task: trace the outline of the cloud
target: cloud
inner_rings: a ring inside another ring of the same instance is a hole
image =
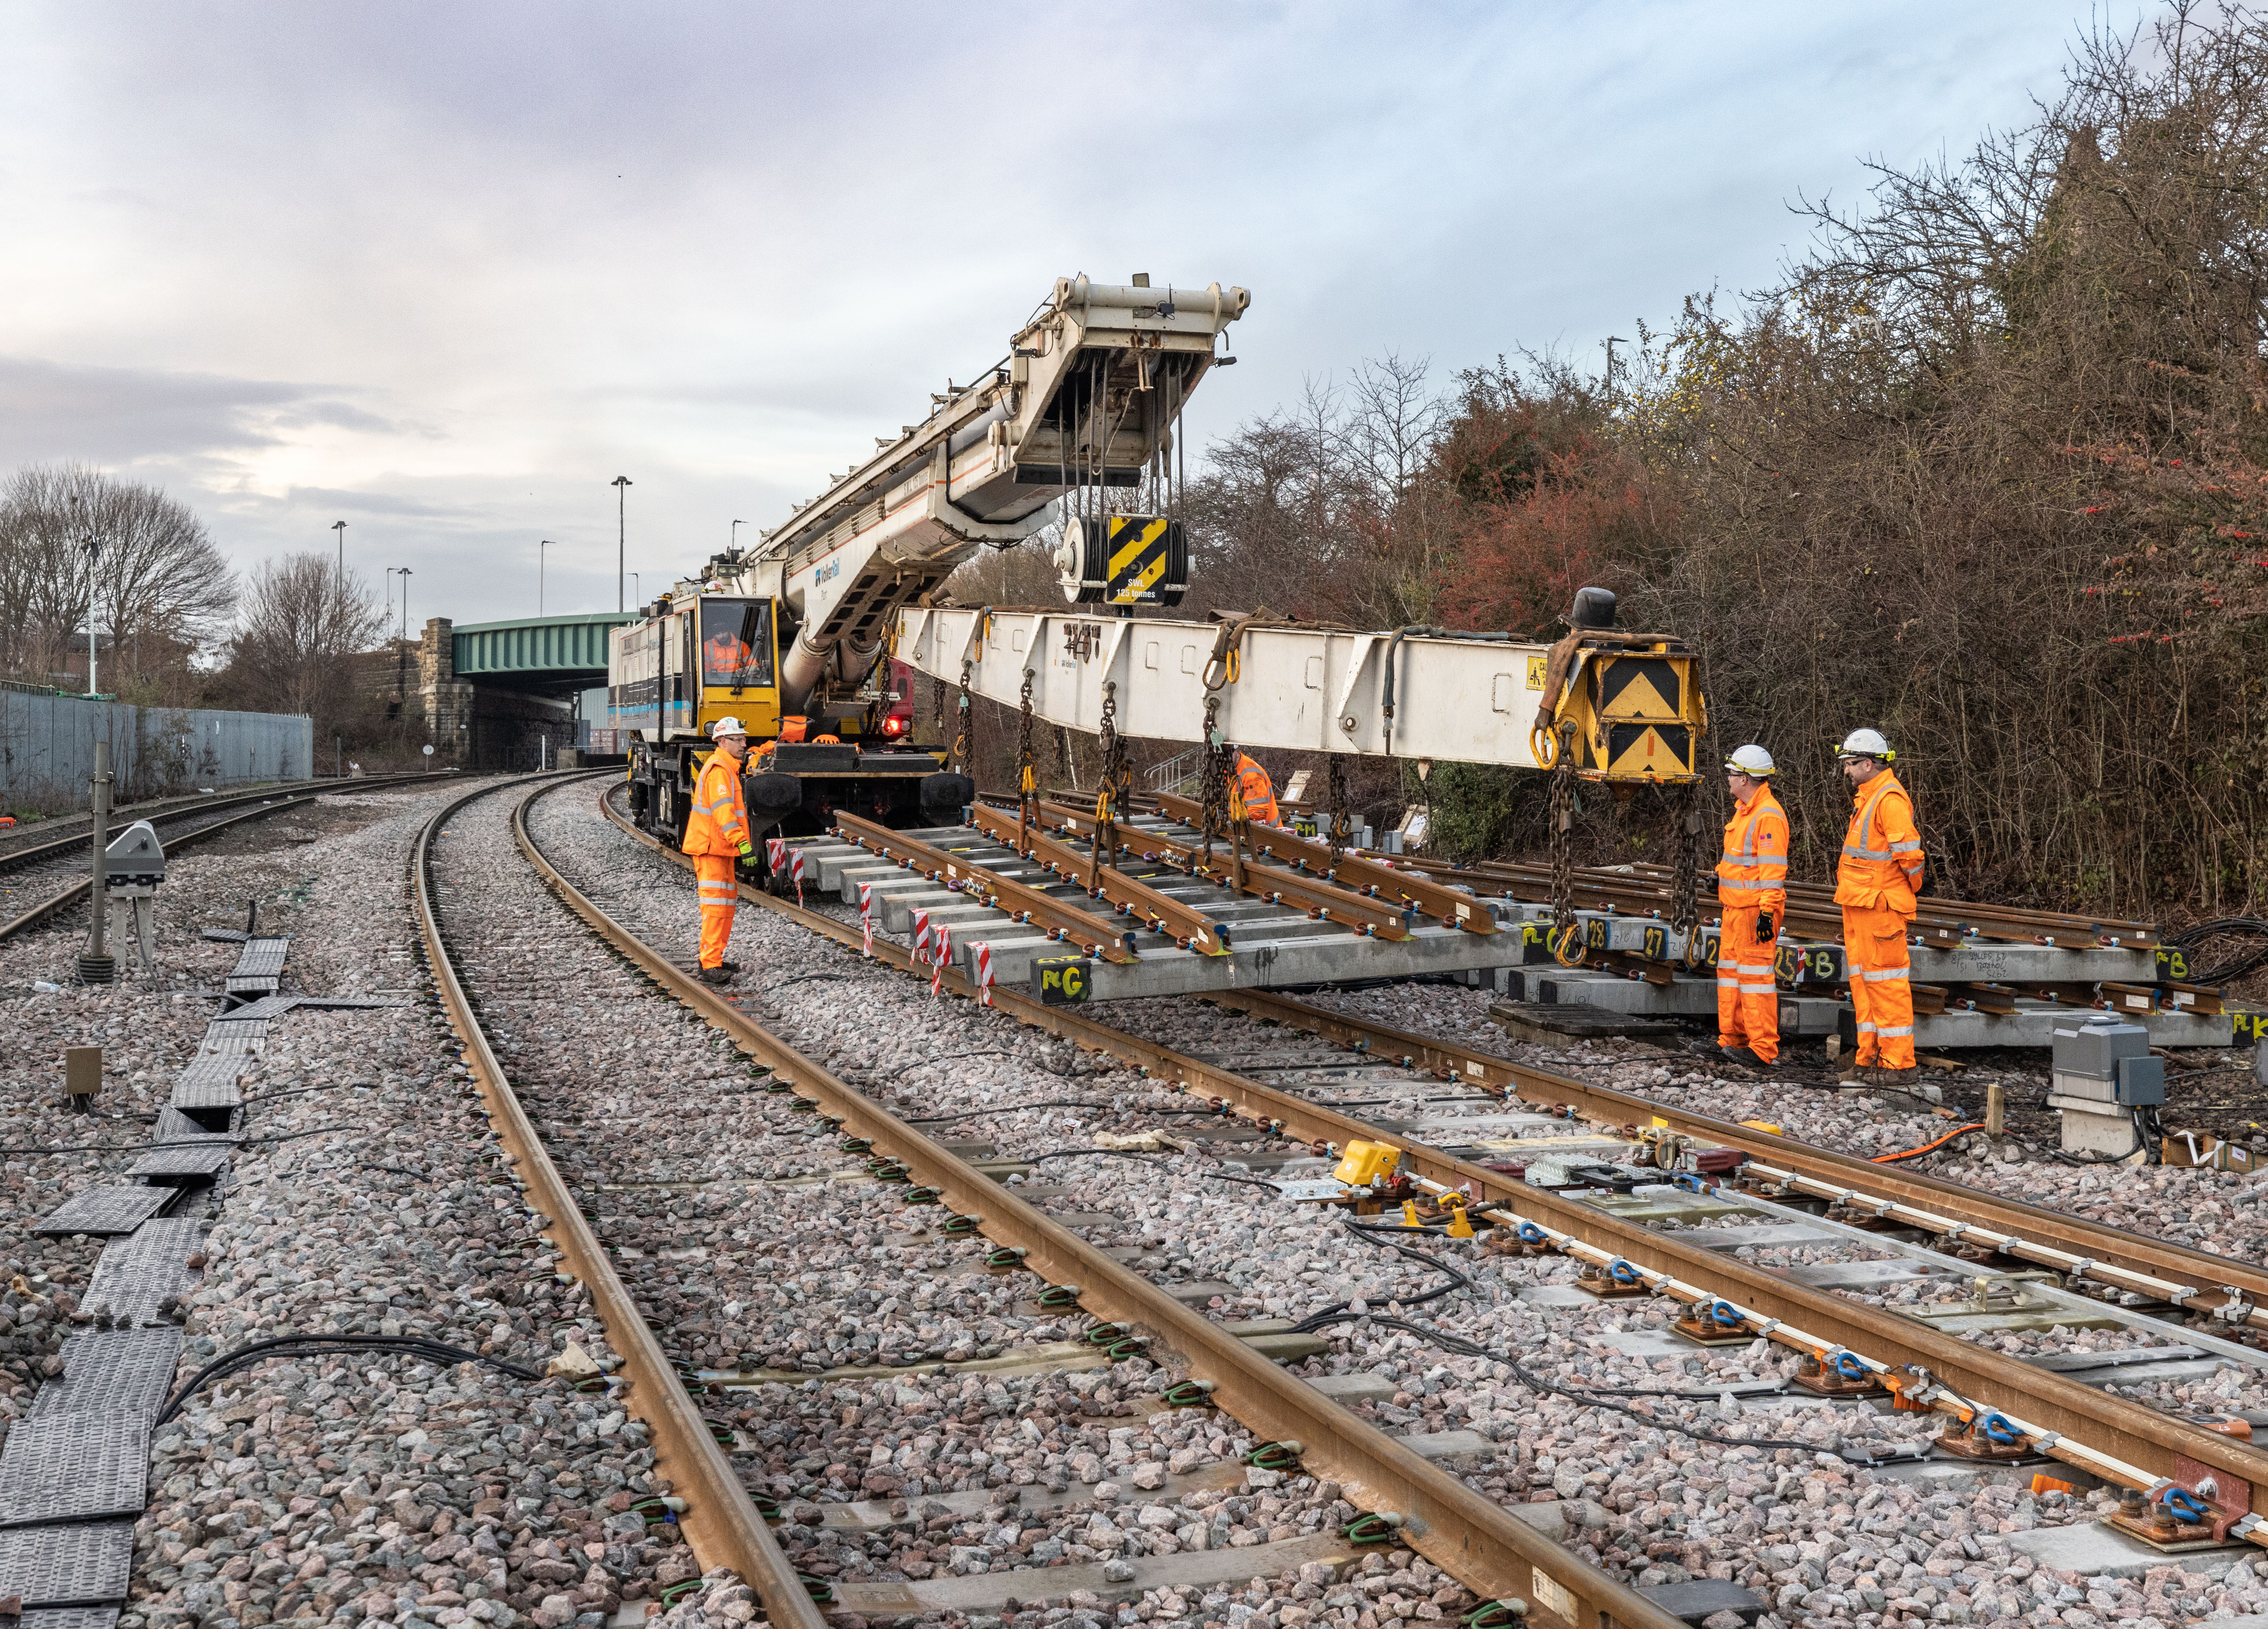
[[[283,496],[282,504],[294,507],[311,507],[350,513],[364,513],[453,522],[467,520],[468,512],[463,505],[430,503],[395,496],[325,487],[293,486]]]
[[[61,363],[33,357],[0,356],[0,465],[63,459],[114,465],[157,457],[251,449],[271,445],[277,438],[264,416],[305,394],[301,387],[275,381],[219,375]]]

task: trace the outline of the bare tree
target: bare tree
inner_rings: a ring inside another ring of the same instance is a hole
[[[191,654],[221,638],[237,601],[234,578],[202,524],[188,507],[153,487],[113,479],[80,465],[32,466],[16,473],[0,490],[0,657],[9,670],[42,680],[60,674],[77,629],[87,624],[91,599],[94,620],[110,647],[107,674],[114,688],[148,687],[163,674],[185,674]]]
[[[318,553],[298,553],[257,569],[245,595],[241,625],[230,645],[229,685],[244,704],[261,711],[305,714],[315,719],[320,732],[336,726],[357,705],[353,655],[374,644],[384,630],[385,613],[357,574],[349,573],[342,583],[334,564]]]

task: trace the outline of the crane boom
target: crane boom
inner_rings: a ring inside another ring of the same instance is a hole
[[[1557,646],[1420,627],[1363,632],[1258,622],[1094,618],[1077,612],[919,607],[901,612],[896,655],[921,672],[959,684],[965,671],[971,692],[1016,709],[1028,679],[1034,717],[1046,724],[1096,732],[1108,704],[1116,733],[1166,741],[1204,741],[1209,723],[1239,747],[1384,756],[1540,769],[1556,762],[1559,726],[1572,726],[1574,768],[1587,779],[1681,785],[1693,781],[1705,715],[1694,652],[1677,639],[1581,624]],[[1591,589],[1592,603],[1611,606],[1612,597]]]
[[[1034,316],[1012,338],[1008,356],[978,381],[932,396],[932,411],[838,477],[742,557],[711,563],[733,593],[777,599],[796,630],[780,654],[779,703],[788,714],[811,711],[815,691],[860,683],[871,667],[892,614],[938,584],[987,542],[1005,546],[1028,536],[1052,518],[1055,500],[1066,498],[1071,527],[1106,534],[1129,519],[1146,523],[1162,545],[1171,516],[1108,514],[1125,497],[1167,511],[1176,483],[1168,461],[1181,408],[1215,360],[1216,338],[1249,306],[1248,292],[1212,284],[1201,291],[1095,284],[1083,275],[1058,279]],[[1173,604],[1186,577],[1186,549],[1176,577],[1160,547],[1148,595],[1128,602]]]

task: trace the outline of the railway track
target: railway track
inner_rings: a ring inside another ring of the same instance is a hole
[[[1739,1331],[1756,1331],[1890,1386],[1903,1403],[1950,1416],[1950,1437],[1999,1436],[2001,1449],[2063,1461],[2153,1497],[2207,1481],[2220,1504],[2205,1523],[2237,1537],[2261,1530],[2244,1516],[2268,1488],[2268,1462],[2245,1441],[2067,1379],[2061,1373],[1719,1254],[1585,1202],[1548,1191],[1299,1095],[1013,992],[994,990],[991,999],[1016,1019],[1108,1054],[1284,1135],[1321,1146],[1376,1139],[1397,1146],[1421,1191],[1459,1194],[1550,1248],[1681,1301]],[[1832,1154],[1415,1036],[1350,1021],[1283,998],[1241,991],[1210,998],[1270,1021],[1306,1029],[1365,1058],[1396,1058],[1490,1097],[1562,1106],[1610,1125],[1647,1122],[1746,1154],[1780,1198],[1833,1198],[1872,1225],[1904,1222],[1961,1249],[1962,1237],[1995,1247],[1984,1264],[2002,1271],[2032,1262],[2065,1272],[2072,1281],[2208,1314],[2230,1330],[2254,1325],[2258,1270],[2183,1247]],[[847,947],[860,939],[852,925],[744,888],[742,895]],[[2257,1363],[2257,1353],[2199,1336],[2231,1362]],[[2129,1328],[2152,1327],[2159,1341],[2179,1340],[2182,1331],[2128,1316]],[[875,955],[899,968],[909,960],[900,947],[877,941]],[[605,817],[652,847],[603,797]]]
[[[305,792],[276,788],[212,800],[144,817],[159,828],[161,840],[168,853],[204,842],[248,823],[309,804],[324,796],[431,784],[435,777],[417,775],[324,783]],[[85,865],[90,833],[84,826],[73,836],[0,852],[0,873],[11,879],[0,884],[0,910],[16,904],[26,892],[41,882],[55,881]],[[11,938],[85,900],[92,881],[82,875],[53,891],[39,895],[0,923],[0,940]],[[122,821],[109,829],[113,839],[134,822]],[[214,818],[219,810],[240,810]]]
[[[113,808],[110,835],[114,837],[136,820],[146,819],[156,822],[178,815],[262,800],[273,800],[318,789],[338,790],[356,784],[351,780],[336,778],[269,784],[255,790],[150,800]],[[0,830],[0,873],[12,868],[26,857],[77,845],[84,849],[88,838],[91,815],[69,814]]]
[[[814,1111],[890,1161],[879,1191],[925,1201],[914,1238],[924,1244],[961,1241],[954,1267],[965,1272],[990,1257],[1034,1305],[1079,1334],[1075,1372],[1107,1360],[1109,1375],[1160,1420],[1219,1446],[1226,1428],[1256,1442],[1298,1443],[1272,1450],[1287,1471],[1245,1471],[1204,1446],[1178,1452],[1150,1511],[1236,1510],[1257,1491],[1292,1475],[1309,1511],[1300,1534],[1280,1524],[1256,1547],[1217,1515],[1233,1559],[1211,1564],[1152,1537],[1179,1565],[1173,1575],[1208,1574],[1183,1590],[1305,1567],[1367,1566],[1381,1578],[1408,1578],[1411,1549],[1481,1595],[1486,1623],[1523,1613],[1537,1623],[1631,1624],[1663,1629],[1675,1618],[1275,1364],[906,1119],[889,1110],[705,987],[612,917],[544,856],[526,821],[541,787],[513,809],[515,840],[556,894],[611,947],[755,1060],[773,1092],[739,1098],[734,1109],[773,1134]],[[590,1288],[624,1358],[630,1402],[653,1426],[662,1468],[688,1499],[683,1521],[703,1566],[733,1566],[755,1585],[776,1622],[811,1613],[805,1582],[760,1520],[716,1438],[720,1427],[691,1403],[586,1213],[610,1204],[592,1191],[596,1165],[567,1176],[537,1134],[538,1120],[556,1109],[524,1101],[482,1029],[480,987],[453,971],[434,881],[434,844],[477,795],[436,816],[418,846],[418,909],[445,999],[505,1141],[574,1274]],[[866,1616],[928,1616],[965,1596],[968,1610],[997,1611],[1028,1592],[1054,1595],[1108,1575],[1092,1564],[1067,1573],[1053,1566],[944,1581],[849,1584],[844,1591]],[[1100,1510],[1108,1493],[1086,1497],[1067,1483],[1026,1495],[1050,1528]],[[1335,1507],[1339,1495],[1386,1544],[1368,1561],[1360,1544],[1314,1515]],[[824,1523],[792,1522],[784,1530],[806,1546]],[[925,1384],[928,1366],[899,1366],[900,1385]],[[759,1385],[759,1376],[711,1373],[703,1383]],[[1050,1383],[1048,1348],[1035,1355],[1035,1384]],[[1128,1589],[1146,1581],[1130,1562]],[[1390,1552],[1403,1570],[1382,1573]]]

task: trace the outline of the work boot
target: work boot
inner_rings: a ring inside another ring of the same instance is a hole
[[[725,960],[718,964],[720,970],[731,975],[737,975],[741,969],[740,964]]]
[[[725,965],[721,964],[715,967],[703,968],[697,976],[703,983],[714,986],[727,986],[734,981],[735,973]]]
[[[1723,1057],[1728,1062],[1745,1066],[1762,1067],[1764,1061],[1751,1049],[1744,1045],[1720,1048]]]

